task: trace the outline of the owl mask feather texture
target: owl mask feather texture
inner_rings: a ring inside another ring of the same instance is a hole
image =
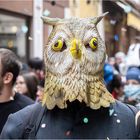
[[[67,108],[67,101],[71,102],[77,100],[81,102],[85,102],[87,106],[93,109],[99,109],[101,106],[105,107],[109,107],[111,103],[115,101],[111,94],[107,90],[104,84],[103,77],[103,67],[105,59],[106,52],[105,45],[100,36],[97,30],[96,26],[101,19],[106,15],[106,13],[101,16],[93,18],[86,18],[80,19],[82,18],[60,19],[56,18],[42,17],[43,21],[47,24],[53,26],[53,29],[49,37],[48,42],[44,49],[44,56],[46,72],[45,79],[45,86],[43,98],[42,103],[47,106],[48,109],[53,109],[56,105],[62,109]]]

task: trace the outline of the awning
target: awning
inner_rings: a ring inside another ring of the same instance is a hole
[[[132,13],[128,13],[127,16],[127,25],[132,27],[140,31],[140,18],[136,16]]]

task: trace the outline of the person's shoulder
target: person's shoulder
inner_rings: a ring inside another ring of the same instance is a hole
[[[120,101],[116,100],[116,101],[113,105],[113,106],[115,109],[115,111],[125,116],[134,116],[135,118],[135,116],[138,111],[139,110],[135,107],[131,105],[123,103]]]
[[[11,121],[16,121],[16,125],[20,125],[21,123],[25,123],[27,120],[28,122],[28,120],[30,117],[32,113],[36,108],[37,106],[41,106],[40,105],[39,103],[34,103],[36,104],[29,105],[26,107],[18,111],[17,112],[10,115],[9,115],[8,119],[13,120]]]
[[[17,112],[13,114],[9,115],[8,119],[2,131],[0,139],[1,138],[19,138],[21,137],[25,127],[26,127],[32,114],[36,109],[39,105],[39,107],[42,106],[38,103],[36,103],[31,105],[30,105]]]
[[[25,106],[33,104],[35,102],[33,100],[26,96],[18,93],[16,93],[14,99],[15,97],[15,102],[17,102],[21,107],[25,107]]]
[[[30,116],[33,111],[36,110],[37,107],[42,105],[39,103],[35,103],[30,105],[29,105],[24,108],[13,114],[12,115],[13,118],[19,118],[20,121],[22,121],[26,118]]]

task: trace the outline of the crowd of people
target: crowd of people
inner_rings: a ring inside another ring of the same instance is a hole
[[[104,138],[109,139],[131,139],[138,138],[140,134],[140,113],[137,113],[140,108],[140,65],[129,63],[127,62],[133,59],[128,59],[126,55],[122,52],[117,52],[114,57],[108,58],[104,66],[104,83],[102,73],[98,73],[100,76],[91,75],[92,70],[88,73],[89,79],[95,78],[96,82],[90,81],[85,76],[86,71],[83,72],[83,78],[76,77],[77,73],[82,71],[79,66],[79,61],[75,61],[76,65],[76,74],[72,77],[72,81],[65,82],[64,84],[52,81],[52,77],[55,79],[60,78],[50,74],[53,71],[47,69],[47,63],[46,65],[46,73],[51,75],[45,83],[45,88],[50,89],[44,91],[45,73],[43,61],[41,59],[37,58],[30,59],[28,63],[24,64],[20,62],[15,54],[11,50],[2,48],[0,50],[0,134],[1,132],[0,138],[9,139],[37,139],[44,138],[42,139],[53,138],[86,139],[90,138],[100,139]],[[73,54],[73,47],[74,49],[74,55],[71,56],[74,60],[79,58],[80,53],[78,47],[81,46],[76,43],[76,39],[73,40],[72,49],[71,54]],[[55,19],[45,18],[46,23],[55,26],[57,20]],[[69,83],[76,79],[75,85],[79,88],[70,89]],[[95,27],[105,14],[100,17],[95,18],[95,23],[91,26]],[[53,47],[56,47],[58,52],[58,45],[61,49],[63,45],[60,39]],[[89,45],[94,45],[96,48],[98,43],[95,37]],[[72,22],[68,23],[76,28],[75,20]],[[39,103],[42,99],[45,99],[44,106]],[[73,100],[73,92],[76,93],[75,100]],[[79,81],[82,83],[83,87],[78,85]],[[82,93],[81,96],[76,94],[79,92]],[[65,101],[66,94],[69,98]],[[69,76],[65,79],[69,81]],[[83,25],[86,24],[84,20]],[[94,54],[90,48],[89,50],[93,53]],[[79,80],[84,79],[82,82]],[[92,97],[93,100],[89,101]],[[132,49],[134,51],[134,45]],[[74,70],[72,69],[72,75]],[[67,90],[64,90],[65,86]],[[45,93],[43,98],[43,92]],[[113,97],[109,94],[113,94]],[[129,54],[128,56],[133,56]],[[65,80],[63,79],[60,82]],[[108,92],[106,89],[107,86]],[[137,121],[135,118],[136,115]]]
[[[132,62],[129,62],[129,65],[127,62],[128,60],[131,61],[131,60],[127,58],[129,57],[122,52],[117,52],[115,55],[115,57],[111,57],[107,60],[105,65],[104,66],[104,75],[105,83],[107,87],[110,92],[114,97],[114,98],[126,103],[136,106],[139,110],[140,108],[140,65],[133,63],[134,59],[135,58],[131,58],[132,60]],[[140,56],[139,58],[139,63],[140,61]],[[138,51],[137,53],[139,53]],[[131,66],[130,64],[131,63]]]

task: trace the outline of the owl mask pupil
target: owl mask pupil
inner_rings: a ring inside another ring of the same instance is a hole
[[[97,46],[97,42],[93,42],[93,45],[96,46]]]
[[[98,45],[98,41],[96,37],[93,37],[89,42],[89,43],[84,46],[87,48],[91,48],[92,50],[93,51],[97,49]]]
[[[53,46],[57,47],[58,46],[58,42]]]
[[[52,50],[58,52],[60,51],[61,52],[67,48],[65,42],[60,39],[59,40],[58,39],[56,43],[52,45]]]

